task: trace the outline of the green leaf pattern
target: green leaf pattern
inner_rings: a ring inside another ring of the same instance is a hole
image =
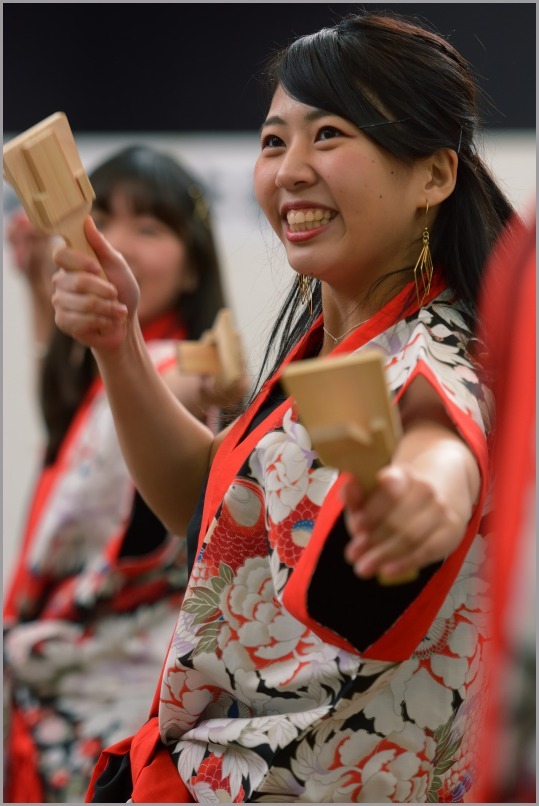
[[[234,578],[233,570],[226,563],[221,563],[219,569],[219,576],[210,578],[206,586],[197,586],[191,590],[192,595],[188,599],[184,600],[183,609],[187,612],[194,615],[193,625],[199,625],[195,633],[200,639],[193,654],[211,653],[217,651],[217,637],[222,625],[222,611],[220,605],[222,594],[232,583]]]
[[[458,760],[456,755],[462,741],[462,737],[455,740],[452,731],[454,720],[454,716],[449,719],[447,723],[436,730],[434,736],[437,748],[433,762],[434,770],[434,774],[428,794],[427,802],[432,803],[439,803],[439,792],[443,785],[443,777]]]

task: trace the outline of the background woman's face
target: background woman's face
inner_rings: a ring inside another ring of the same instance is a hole
[[[138,312],[141,323],[145,324],[166,311],[175,304],[181,293],[193,290],[196,284],[196,276],[194,270],[189,266],[186,246],[176,233],[153,215],[135,213],[124,194],[116,193],[112,198],[109,213],[96,208],[92,213],[96,224],[114,248],[124,256],[137,279],[140,289],[140,299]]]

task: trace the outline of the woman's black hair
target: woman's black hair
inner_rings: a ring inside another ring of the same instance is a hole
[[[211,327],[218,311],[224,304],[218,256],[212,232],[209,207],[201,184],[171,156],[144,145],[132,145],[114,154],[90,173],[89,177],[96,196],[93,207],[106,213],[111,212],[114,194],[120,192],[137,215],[151,215],[168,226],[185,244],[188,259],[197,276],[198,282],[194,291],[180,294],[176,304],[178,323],[185,326],[188,338],[196,340]],[[42,370],[40,394],[41,407],[47,430],[48,440],[45,461],[48,465],[53,462],[69,425],[96,373],[96,366],[90,350],[78,344],[70,337],[55,328]]]
[[[224,304],[217,253],[212,232],[209,208],[201,184],[171,156],[143,145],[133,145],[114,155],[91,172],[90,179],[96,195],[93,207],[106,213],[111,212],[114,194],[122,192],[136,215],[151,215],[168,226],[185,244],[188,260],[194,269],[198,280],[197,286],[193,292],[182,292],[177,301],[177,307],[190,339],[198,339],[203,332],[211,327],[217,312]]]
[[[478,87],[468,63],[443,37],[394,13],[363,12],[347,16],[333,26],[299,38],[270,58],[263,76],[269,100],[279,85],[295,100],[350,120],[378,145],[406,163],[426,157],[443,148],[453,148],[458,154],[457,180],[454,191],[441,205],[431,232],[430,244],[434,265],[442,270],[447,283],[460,298],[473,325],[486,258],[513,213],[512,206],[477,152],[475,142],[478,125]],[[300,305],[298,286],[294,283],[271,333],[265,360],[260,371],[258,386],[264,374],[271,375],[313,320],[308,306]],[[321,293],[319,281],[313,281],[313,315],[321,313]],[[268,374],[271,356],[276,356]]]

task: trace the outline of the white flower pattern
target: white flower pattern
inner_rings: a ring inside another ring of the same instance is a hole
[[[160,707],[160,730],[182,778],[196,799],[206,802],[444,802],[460,800],[469,783],[472,760],[465,736],[477,711],[474,705],[480,686],[488,594],[481,572],[485,541],[478,535],[433,623],[411,657],[398,663],[363,658],[322,639],[283,607],[283,591],[310,538],[318,512],[338,474],[319,465],[308,434],[289,407],[278,428],[262,436],[241,471],[246,481],[262,492],[266,516],[267,544],[232,567],[225,560],[209,576],[204,570],[204,549],[195,565],[166,665]],[[432,305],[394,326],[364,346],[384,350],[390,389],[397,394],[422,361],[437,380],[440,394],[484,432],[489,421],[489,397],[466,350],[471,334],[446,291]],[[217,516],[208,533],[210,542],[219,520]]]

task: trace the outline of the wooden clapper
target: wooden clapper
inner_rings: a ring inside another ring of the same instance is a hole
[[[95,194],[81,161],[66,114],[57,112],[8,142],[3,148],[3,174],[5,179],[15,190],[32,224],[43,233],[62,236],[68,245],[95,258],[94,252],[84,236],[83,223],[91,209]]]
[[[392,404],[385,377],[384,356],[381,351],[373,349],[328,359],[322,358],[307,359],[290,364],[283,372],[282,382],[286,392],[294,397],[300,419],[310,436],[313,445],[323,463],[356,476],[367,494],[374,488],[377,471],[389,463],[402,433],[398,410]],[[410,582],[418,576],[416,571],[396,579],[377,578],[382,585]]]
[[[211,330],[204,333],[198,342],[186,340],[178,342],[178,365],[182,372],[212,375],[218,379],[224,390],[228,389],[241,379],[244,371],[243,353],[239,336],[233,324],[231,310],[224,308],[218,312]]]

